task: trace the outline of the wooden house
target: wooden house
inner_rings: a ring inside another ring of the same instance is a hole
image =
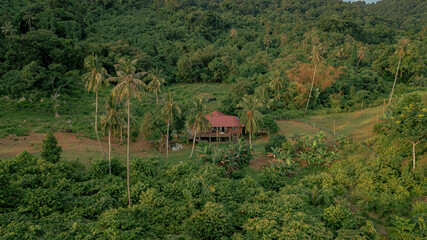
[[[241,137],[243,130],[244,125],[240,124],[240,121],[238,117],[234,116],[227,115],[217,111],[215,111],[210,114],[205,115],[205,118],[210,122],[211,128],[207,130],[202,131],[201,135],[197,134],[196,139],[197,141],[202,140],[206,140],[210,142],[237,141],[239,137]],[[192,135],[195,133],[188,129],[188,141],[193,140],[194,136]]]

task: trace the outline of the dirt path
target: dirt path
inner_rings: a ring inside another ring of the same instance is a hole
[[[32,133],[28,136],[21,137],[9,136],[0,140],[0,157],[12,157],[23,151],[27,151],[33,154],[41,151],[42,147],[42,139],[44,139],[46,135],[45,133]],[[58,141],[58,145],[62,146],[63,152],[71,156],[73,155],[77,158],[81,153],[85,152],[100,153],[98,142],[95,140],[89,139],[77,134],[71,133],[57,132],[54,134]],[[150,142],[139,137],[136,142],[131,143],[131,152],[140,156],[147,155],[147,152],[151,150]],[[126,145],[119,145],[117,139],[112,145],[113,152],[116,154],[126,154]],[[102,144],[106,153],[108,153],[108,142],[104,140]]]

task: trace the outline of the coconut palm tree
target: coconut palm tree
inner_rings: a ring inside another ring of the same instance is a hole
[[[34,21],[38,19],[33,15],[34,14],[30,11],[28,11],[23,17],[23,19],[26,23],[28,27],[28,30],[31,31],[32,27]]]
[[[95,98],[96,96],[95,103],[96,107],[95,112],[95,131],[100,148],[103,155],[104,159],[106,159],[104,150],[101,143],[98,132],[98,92],[102,85],[108,85],[108,81],[106,77],[108,76],[107,70],[102,66],[101,62],[97,56],[98,55],[92,55],[85,58],[84,64],[85,68],[90,71],[82,75],[82,79],[86,82],[86,88],[90,91],[95,92]]]
[[[320,62],[321,61],[320,50],[320,45],[313,45],[312,55],[309,57],[313,65],[314,63],[314,68],[312,81],[309,94],[308,99],[305,110],[304,115],[305,115],[308,109],[309,104],[315,79],[316,69],[317,71],[317,66]]]
[[[389,102],[388,104],[390,105],[392,100],[393,94],[395,87],[399,70],[400,64],[402,59],[406,54],[406,47],[410,42],[408,39],[404,38],[403,38],[399,40],[398,46],[395,53],[396,53],[399,58],[399,59],[396,72],[395,75],[394,83],[392,89],[390,96]]]
[[[161,93],[161,89],[165,81],[164,79],[160,77],[162,70],[159,71],[156,67],[156,69],[152,69],[148,74],[147,77],[152,80],[148,83],[147,88],[148,91],[154,93],[156,98],[156,104],[158,104],[158,93]]]
[[[259,124],[262,120],[262,115],[257,109],[261,107],[262,105],[259,101],[258,99],[251,95],[245,95],[242,99],[242,100],[237,106],[237,107],[242,108],[240,116],[239,115],[241,123],[245,125],[245,132],[250,134],[249,135],[249,143],[252,149],[252,146],[251,135],[256,132],[259,128]]]
[[[9,22],[6,22],[1,28],[1,33],[2,31],[3,35],[7,37],[8,36],[14,36],[16,34],[16,30],[14,26]]]
[[[137,61],[124,58],[119,60],[119,63],[114,65],[116,71],[117,77],[113,77],[108,80],[115,81],[119,83],[113,88],[112,93],[113,97],[117,97],[118,99],[122,100],[126,99],[127,111],[127,182],[128,194],[129,206],[131,206],[130,185],[130,117],[130,99],[132,96],[137,98],[141,102],[141,92],[145,90],[146,85],[141,79],[147,72],[136,72],[136,65]]]
[[[277,96],[280,102],[280,91],[284,86],[282,77],[280,76],[280,72],[277,70],[276,70],[273,77],[272,77],[270,82],[269,85],[270,89],[274,91],[277,91]]]
[[[101,125],[104,131],[104,132],[108,132],[108,139],[109,149],[108,154],[109,168],[109,172],[111,175],[111,138],[115,135],[115,131],[120,128],[125,124],[125,120],[124,113],[122,109],[121,103],[118,99],[111,96],[110,96],[107,102],[106,106],[107,114],[102,117],[101,118]]]
[[[366,47],[362,46],[359,46],[357,53],[358,57],[358,61],[356,66],[356,70],[357,69],[360,63],[364,58],[366,53]]]
[[[195,147],[195,142],[197,135],[197,134],[201,134],[202,130],[204,130],[210,128],[210,122],[204,117],[207,113],[207,111],[206,107],[203,103],[202,99],[198,99],[200,100],[194,102],[194,107],[190,115],[189,119],[189,123],[188,123],[190,131],[193,133],[193,144],[191,153],[189,158],[191,159],[192,158]]]
[[[172,93],[168,93],[165,103],[161,110],[161,114],[162,116],[165,120],[167,124],[167,128],[166,147],[166,161],[168,161],[169,138],[169,133],[170,125],[172,122],[175,116],[180,116],[181,114],[181,110],[178,104],[174,101]]]

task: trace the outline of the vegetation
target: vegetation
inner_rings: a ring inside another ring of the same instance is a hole
[[[334,0],[247,0],[243,1],[145,0],[62,1],[18,0],[0,2],[0,147],[0,188],[0,239],[360,239],[426,239],[427,206],[425,202],[426,190],[427,71],[426,4],[420,0],[382,0],[375,4]],[[205,116],[214,110],[238,117],[245,130],[243,136],[228,143],[210,144],[201,140],[201,133],[212,127]],[[65,150],[73,143],[79,148]],[[103,147],[108,144],[108,159]]]

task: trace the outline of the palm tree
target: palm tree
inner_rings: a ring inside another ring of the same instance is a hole
[[[321,60],[320,51],[320,45],[313,45],[312,55],[310,57],[311,61],[314,65],[314,68],[312,81],[310,90],[304,114],[305,115],[308,109],[309,104],[313,87],[314,85],[315,77],[317,66]]]
[[[233,45],[235,45],[235,40],[238,35],[238,33],[236,29],[234,28],[233,27],[230,31],[230,37],[231,37],[233,41]]]
[[[9,22],[7,22],[1,27],[1,31],[4,35],[5,36],[14,36],[16,34],[16,30],[14,26]]]
[[[35,20],[37,20],[37,19],[33,14],[31,11],[28,11],[23,17],[23,19],[26,23],[29,29],[29,31],[31,31],[32,25]]]
[[[389,102],[388,105],[390,105],[392,100],[393,93],[394,91],[397,78],[401,61],[402,59],[406,54],[406,47],[410,42],[408,39],[404,38],[403,38],[399,40],[398,47],[395,52],[399,58],[399,59],[395,76],[394,82],[390,96]]]
[[[245,95],[242,99],[242,101],[236,106],[242,108],[241,114],[240,115],[240,119],[241,123],[245,125],[245,132],[250,134],[249,135],[249,143],[252,149],[252,146],[251,135],[259,129],[259,124],[262,120],[262,115],[257,109],[262,106],[258,99],[257,99],[251,95]]]
[[[146,85],[140,78],[144,76],[147,72],[140,72],[136,73],[136,65],[137,61],[123,58],[119,60],[119,63],[114,65],[116,71],[117,77],[110,78],[110,80],[118,82],[118,84],[113,88],[112,93],[113,97],[116,97],[121,100],[126,99],[127,111],[127,184],[128,194],[129,206],[131,206],[130,186],[130,100],[131,96],[135,97],[139,100],[141,100],[141,88],[145,89]]]
[[[280,72],[277,70],[276,70],[274,75],[269,84],[270,89],[274,91],[277,91],[277,96],[280,102],[280,91],[284,86],[282,79],[281,75],[280,77]]]
[[[202,99],[198,99],[200,100],[194,102],[194,108],[190,115],[189,126],[193,134],[193,144],[191,153],[189,158],[191,159],[192,158],[195,146],[195,142],[198,132],[199,134],[203,131],[201,130],[208,129],[210,126],[210,122],[204,117],[207,113],[206,107],[203,103]]]
[[[169,93],[166,99],[165,105],[161,108],[161,113],[167,124],[167,129],[166,148],[166,161],[168,161],[169,137],[169,131],[170,125],[174,118],[174,116],[180,116],[181,114],[181,110],[178,104],[174,101],[172,93]]]
[[[162,93],[161,92],[162,85],[166,82],[165,81],[164,79],[160,77],[162,70],[159,71],[157,68],[155,70],[151,70],[147,77],[152,80],[148,83],[147,88],[147,90],[154,93],[156,97],[156,104],[158,104],[158,93]]]
[[[356,66],[356,70],[359,65],[361,61],[362,60],[364,59],[366,51],[366,47],[362,46],[361,45],[358,49],[357,53],[358,57],[358,61]]]
[[[103,130],[104,128],[104,132],[108,132],[108,137],[109,149],[108,154],[109,168],[109,172],[111,175],[111,139],[117,129],[121,128],[125,123],[121,104],[120,103],[117,99],[111,96],[108,100],[106,106],[107,112],[105,116],[101,117],[101,123]]]
[[[102,86],[103,84],[108,85],[108,81],[107,78],[108,74],[106,70],[102,65],[97,55],[92,55],[85,58],[84,64],[85,68],[90,71],[82,75],[82,79],[86,82],[86,88],[90,91],[95,92],[96,101],[95,118],[95,131],[101,151],[103,155],[104,159],[106,159],[105,155],[104,150],[101,143],[98,132],[98,91]]]

